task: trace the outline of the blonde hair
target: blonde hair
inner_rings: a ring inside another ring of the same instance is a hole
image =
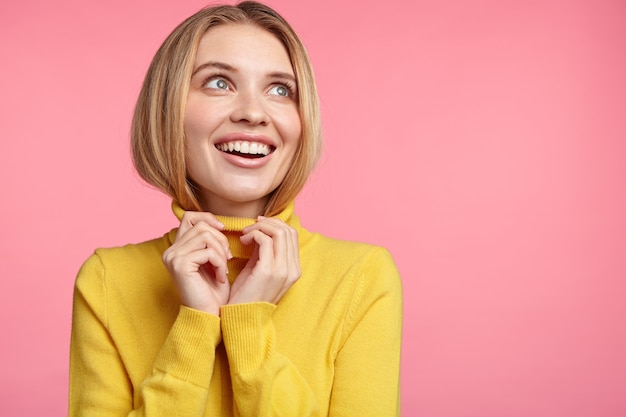
[[[296,77],[299,111],[302,127],[301,137],[291,166],[281,184],[272,194],[265,209],[265,216],[277,215],[300,192],[321,154],[322,138],[319,104],[313,70],[306,49],[293,29],[279,14],[267,6],[253,1],[246,1],[233,6],[222,5],[203,9],[182,22],[166,39],[152,60],[141,89],[136,105],[131,128],[131,143],[134,165],[140,176],[148,183],[172,197],[185,210],[201,210],[195,188],[186,173],[184,130],[183,125],[186,100],[198,46],[203,35],[211,28],[226,24],[252,24],[264,29],[276,36],[286,48]]]

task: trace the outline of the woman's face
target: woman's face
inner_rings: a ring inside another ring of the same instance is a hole
[[[216,214],[249,217],[255,217],[262,213],[271,193],[281,184],[291,164],[301,136],[301,124],[298,108],[295,76],[286,49],[274,35],[254,25],[229,24],[210,29],[202,38],[198,49],[185,110],[184,126],[187,151],[186,159],[188,174],[199,189],[198,195],[202,209]]]

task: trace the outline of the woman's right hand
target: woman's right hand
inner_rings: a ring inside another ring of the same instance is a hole
[[[219,316],[219,308],[229,302],[230,286],[227,276],[227,260],[232,258],[227,238],[222,232],[224,225],[217,220],[212,214],[205,212],[186,212],[183,217],[174,243],[163,254],[163,261],[174,281],[179,293],[183,305]]]

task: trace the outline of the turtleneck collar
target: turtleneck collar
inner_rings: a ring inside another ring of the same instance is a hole
[[[255,223],[257,219],[249,218],[225,216],[217,215],[216,217],[221,223],[225,225],[224,233],[228,239],[231,252],[235,258],[239,258],[246,259],[250,257],[253,249],[253,245],[243,245],[240,241],[241,231],[246,227]],[[295,213],[295,204],[292,200],[284,210],[277,215],[272,217],[281,220],[300,232],[301,228],[300,222],[298,217]],[[185,211],[176,201],[172,201],[172,210],[179,221],[182,220]],[[170,233],[169,237],[170,243],[174,242],[176,235],[178,229],[173,229]]]

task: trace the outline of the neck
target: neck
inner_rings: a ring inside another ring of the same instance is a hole
[[[229,240],[229,245],[233,254],[237,258],[242,258],[247,259],[252,253],[254,245],[243,245],[239,239],[241,232],[244,228],[253,224],[257,221],[255,217],[227,216],[216,215],[217,219],[226,226],[223,232]],[[299,231],[301,227],[298,217],[294,214],[294,202],[292,201],[289,205],[274,217],[288,224],[292,227]],[[172,201],[172,209],[177,218],[181,220],[185,212],[176,201]],[[170,236],[170,241],[173,243],[175,239],[177,229],[173,229]]]
[[[220,216],[235,217],[255,219],[259,216],[264,214],[268,198],[258,200],[249,202],[234,202],[216,201],[216,199],[212,199],[211,201],[202,201],[200,202],[202,210]]]

